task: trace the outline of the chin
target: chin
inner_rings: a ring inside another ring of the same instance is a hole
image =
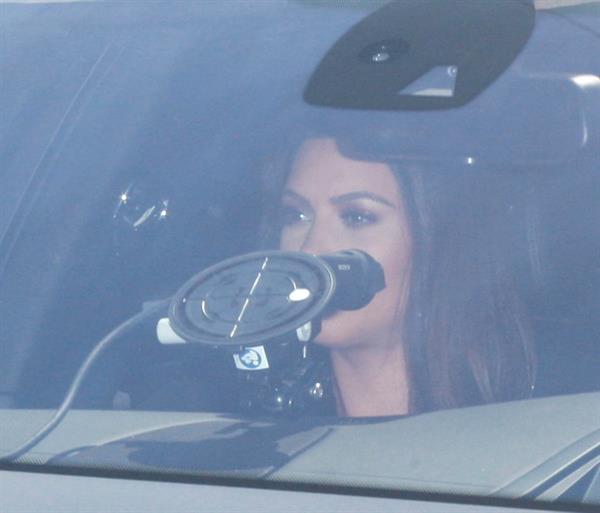
[[[353,312],[338,312],[323,320],[321,330],[319,334],[315,339],[315,343],[331,349],[357,346],[369,338],[367,333],[361,334],[360,325],[354,318],[352,320]]]

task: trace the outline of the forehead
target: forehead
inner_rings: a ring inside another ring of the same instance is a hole
[[[333,196],[355,191],[365,191],[378,194],[393,202],[399,197],[398,183],[391,169],[387,164],[380,162],[353,160],[342,155],[333,139],[307,139],[302,145],[296,156],[286,187],[298,193],[308,197]]]

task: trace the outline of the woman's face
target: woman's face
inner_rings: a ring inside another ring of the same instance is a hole
[[[282,197],[282,216],[281,249],[321,254],[348,249],[364,250],[382,265],[387,287],[377,294],[370,304],[358,311],[339,311],[323,321],[322,329],[316,341],[331,348],[343,348],[363,346],[386,346],[398,338],[393,336],[399,327],[407,297],[411,247],[409,229],[399,185],[388,165],[378,162],[352,160],[340,154],[334,139],[308,139],[298,153]]]

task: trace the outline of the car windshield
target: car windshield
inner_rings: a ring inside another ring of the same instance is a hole
[[[380,491],[577,505],[600,505],[600,2],[591,0],[416,0],[158,1],[1,2],[0,93],[0,463],[1,467],[136,473],[191,479],[219,478]]]

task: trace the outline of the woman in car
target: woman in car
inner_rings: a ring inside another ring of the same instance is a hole
[[[420,166],[346,155],[335,138],[321,135],[303,136],[290,153],[273,159],[266,175],[266,207],[263,237],[269,245],[289,250],[323,254],[346,249],[360,249],[373,256],[384,268],[386,287],[365,307],[356,311],[340,311],[323,320],[322,329],[315,342],[328,349],[337,414],[351,417],[397,415],[528,397],[534,385],[535,359],[526,313],[515,284],[519,258],[513,251],[515,238],[511,227],[513,206],[502,193],[502,177],[457,167],[425,170]]]

